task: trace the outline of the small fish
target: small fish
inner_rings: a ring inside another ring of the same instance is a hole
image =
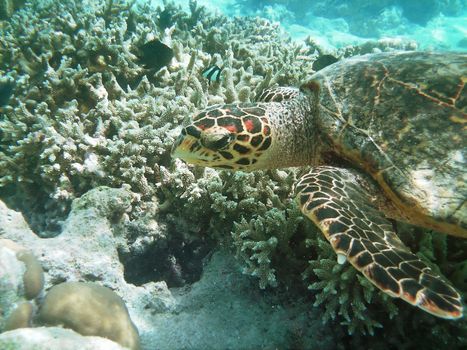
[[[164,66],[168,66],[174,56],[173,49],[164,44],[158,39],[154,39],[146,43],[139,47],[140,54],[138,57],[141,63],[143,64],[145,68],[150,69],[157,71],[164,67]]]
[[[312,66],[313,70],[318,71],[338,61],[338,59],[332,55],[326,54],[322,55],[318,58],[318,59],[313,62]]]
[[[209,83],[214,82],[219,82],[221,77],[221,73],[223,69],[224,68],[220,68],[216,65],[214,65],[202,71],[202,76],[208,79]]]
[[[3,77],[0,77],[0,108],[5,105],[7,105],[10,99],[14,92],[14,89],[15,85],[12,79],[8,79]]]

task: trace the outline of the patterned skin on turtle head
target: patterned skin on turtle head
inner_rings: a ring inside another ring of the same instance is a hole
[[[250,105],[244,105],[232,104],[212,107],[200,113],[194,117],[192,123],[183,129],[173,148],[173,156],[183,159],[189,163],[223,169],[250,170],[258,168],[256,164],[264,154],[271,147],[271,130],[265,110],[260,104]]]

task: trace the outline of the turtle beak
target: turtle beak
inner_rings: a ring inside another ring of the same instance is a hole
[[[191,147],[194,142],[194,140],[189,140],[187,136],[182,134],[180,135],[179,135],[172,147],[171,152],[171,156],[174,158],[179,158],[184,159],[184,154],[185,156],[188,154]]]

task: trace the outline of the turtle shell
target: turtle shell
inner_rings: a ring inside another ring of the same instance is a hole
[[[467,55],[457,53],[399,52],[361,56],[338,62],[314,74],[313,79],[319,87],[318,126],[326,143],[330,144],[335,156],[342,158],[368,173],[376,180],[392,203],[409,222],[433,228],[443,232],[467,238],[467,87]]]

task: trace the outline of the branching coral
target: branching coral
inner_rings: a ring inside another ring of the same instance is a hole
[[[30,217],[30,222],[41,231],[57,230],[60,222],[52,216],[64,217],[73,198],[98,185],[117,186],[126,183],[146,201],[151,200],[158,193],[154,183],[154,169],[161,165],[167,168],[170,164],[169,151],[181,121],[197,109],[213,103],[230,102],[235,100],[250,101],[264,88],[275,83],[297,83],[307,75],[307,67],[296,60],[301,49],[291,43],[283,44],[278,28],[260,20],[241,21],[202,15],[202,11],[193,1],[190,15],[172,9],[166,17],[176,27],[164,31],[149,14],[154,11],[147,6],[112,6],[121,12],[106,24],[105,15],[109,8],[93,1],[81,2],[68,1],[37,4],[18,12],[2,31],[0,53],[3,58],[0,70],[16,81],[16,93],[0,122],[2,133],[0,159],[0,185],[8,194],[18,193],[10,199],[32,216],[42,207],[47,207],[50,218],[44,215],[46,222]],[[175,57],[170,65],[157,72],[149,71],[139,64],[137,48],[155,36],[172,43]],[[226,66],[225,78],[220,85],[209,87],[199,74],[204,67],[217,60]],[[196,24],[190,32],[184,27],[191,21]],[[214,24],[222,20],[227,24],[221,28]],[[29,201],[23,199],[25,194],[33,194]],[[130,19],[137,23],[134,27],[129,24]]]
[[[314,306],[320,306],[324,308],[322,320],[324,325],[332,319],[347,327],[349,334],[359,333],[374,335],[374,328],[382,328],[382,323],[377,319],[392,319],[397,313],[398,309],[391,301],[389,296],[375,291],[376,289],[366,278],[361,275],[348,263],[342,265],[338,263],[335,252],[327,241],[319,234],[307,241],[308,246],[318,254],[309,262],[309,267],[303,272],[303,279],[312,281],[307,288],[316,292]]]
[[[288,206],[282,205],[268,210],[263,214],[254,217],[248,221],[242,217],[241,221],[236,223],[232,232],[233,243],[236,248],[236,255],[245,263],[244,273],[258,277],[260,287],[264,289],[268,286],[277,286],[276,272],[274,267],[273,260],[280,256],[286,256],[290,257],[294,256],[292,249],[288,243],[292,237],[296,232],[298,224],[304,219],[292,202]]]
[[[431,343],[445,346],[453,341],[447,334],[452,333],[458,335],[463,345],[467,342],[464,333],[467,326],[466,321],[458,321],[452,324],[421,312],[414,312],[413,307],[399,300],[395,300],[379,290],[349,264],[339,264],[335,253],[330,245],[310,221],[302,221],[297,208],[287,205],[284,211],[284,205],[276,204],[278,209],[274,208],[248,221],[244,219],[236,224],[232,233],[238,257],[244,262],[244,272],[259,278],[260,287],[275,286],[280,282],[299,290],[300,284],[290,278],[290,274],[302,274],[303,283],[313,293],[310,305],[323,314],[320,318],[323,324],[337,323],[341,332],[337,335],[356,348],[368,343],[368,336],[375,336],[383,332],[390,340],[373,337],[372,343],[375,347],[402,346],[411,333],[415,340],[408,348],[414,347],[421,330],[436,325],[436,334],[425,335],[424,341],[427,345]],[[450,276],[465,276],[464,264],[466,257],[464,243],[448,249],[450,238],[445,235],[428,232],[409,225],[400,225],[401,238],[426,261],[433,260]],[[306,240],[306,248],[293,243],[298,239]],[[457,287],[462,287],[463,283],[457,283]],[[453,251],[449,256],[448,251]],[[282,273],[277,272],[282,269]]]
[[[452,323],[448,321],[440,320],[422,312],[414,312],[411,306],[399,300],[395,300],[381,292],[347,263],[341,265],[337,262],[336,255],[327,241],[320,235],[308,238],[308,245],[314,253],[308,267],[303,274],[303,278],[310,283],[308,288],[316,292],[314,306],[324,307],[323,323],[333,320],[344,326],[348,333],[353,335],[348,339],[354,348],[369,343],[362,335],[374,335],[384,331],[385,338],[380,344],[375,340],[373,345],[386,347],[390,344],[398,348],[403,344],[408,348],[413,348],[417,342],[421,341],[419,334],[423,334],[423,341],[429,347],[439,343],[434,348],[445,346],[452,343],[452,338],[446,334],[452,333],[459,335],[459,340],[463,345],[467,344],[467,340],[464,333],[467,328],[467,322],[463,320]],[[427,262],[434,261],[448,274],[462,267],[462,263],[467,258],[464,241],[453,250],[453,254],[449,256],[447,246],[451,238],[443,234],[427,231],[407,224],[398,224],[399,232],[402,239],[423,259]],[[425,332],[421,330],[433,327],[435,323],[436,332]],[[437,270],[437,266],[433,263],[432,267]],[[408,338],[413,339],[409,346]],[[465,295],[466,289],[460,291]],[[462,283],[456,285],[462,288]]]

